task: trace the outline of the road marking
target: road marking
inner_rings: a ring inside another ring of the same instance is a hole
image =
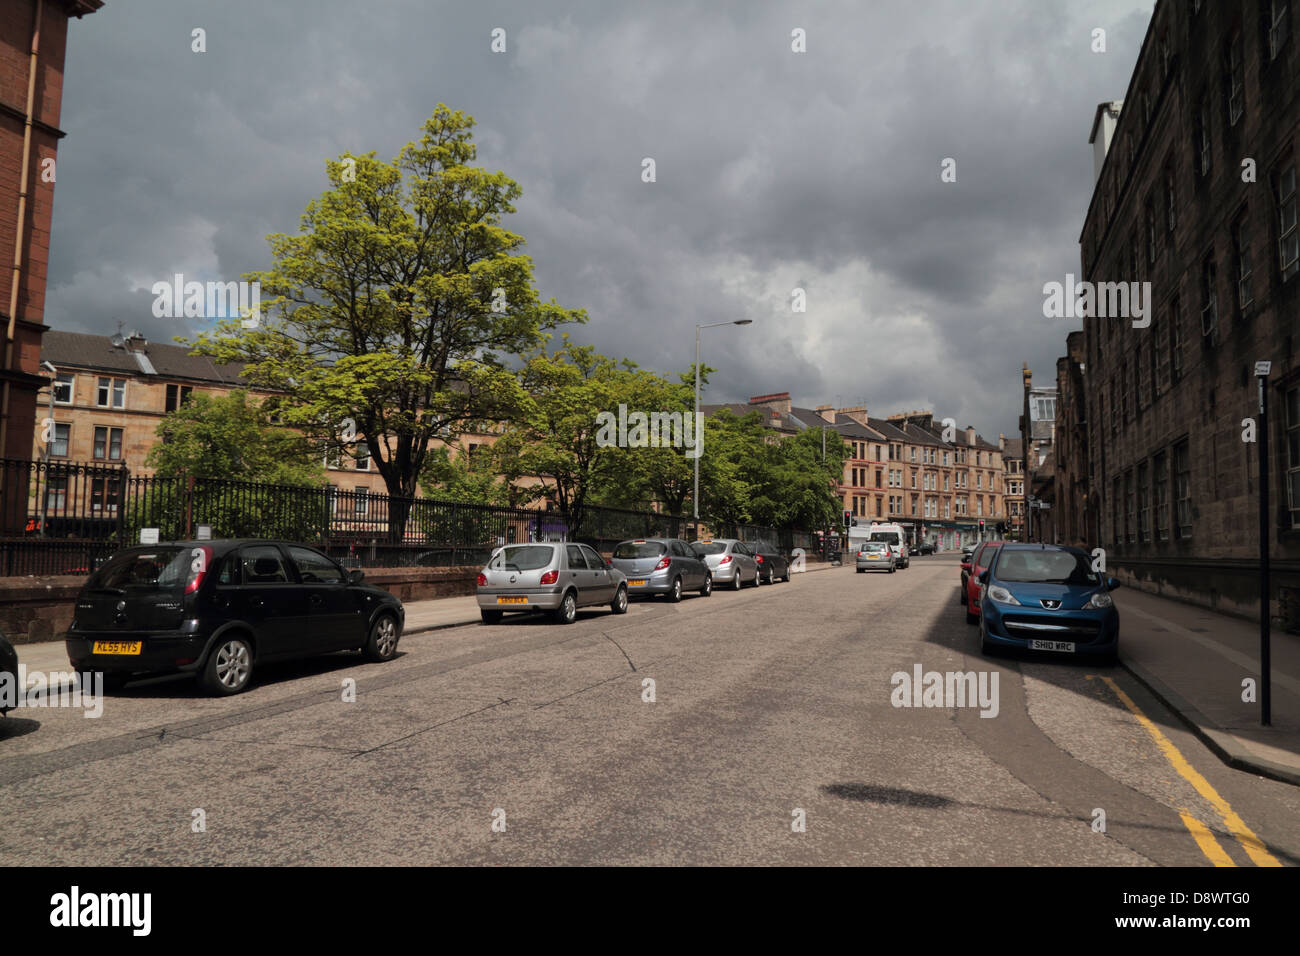
[[[1207,827],[1185,810],[1180,810],[1180,817],[1203,853],[1217,867],[1236,867],[1237,865],[1227,854]]]
[[[1111,677],[1102,675],[1101,679],[1107,684],[1147,731],[1159,749],[1169,762],[1220,815],[1224,823],[1257,866],[1280,867],[1280,862],[1270,854],[1265,846],[1210,783],[1193,767],[1173,744],[1118,685]]]

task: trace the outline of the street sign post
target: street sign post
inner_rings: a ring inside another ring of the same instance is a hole
[[[1271,370],[1271,362],[1257,360],[1255,368],[1258,386],[1259,420],[1257,430],[1258,442],[1259,500],[1260,622],[1260,713],[1262,726],[1271,726],[1271,627],[1269,548],[1269,481],[1267,407],[1267,379]]]

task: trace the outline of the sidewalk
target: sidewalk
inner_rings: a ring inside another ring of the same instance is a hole
[[[1210,749],[1230,766],[1300,786],[1300,637],[1274,628],[1271,635],[1272,727],[1260,727],[1259,687],[1259,624],[1131,589],[1123,589],[1114,595],[1121,617],[1120,659],[1123,666],[1177,714]],[[1242,681],[1248,677],[1256,681],[1256,702],[1244,703]]]

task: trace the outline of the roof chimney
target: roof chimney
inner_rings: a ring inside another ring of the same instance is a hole
[[[1122,101],[1108,101],[1098,105],[1095,112],[1089,142],[1093,147],[1094,167],[1094,184],[1099,180],[1118,120],[1123,105]]]
[[[976,443],[976,429],[972,426],[967,426],[966,430],[966,443],[970,446],[974,446]]]

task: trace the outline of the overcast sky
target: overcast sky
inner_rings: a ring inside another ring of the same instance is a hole
[[[1078,238],[1094,181],[1088,131],[1097,102],[1122,98],[1152,11],[1152,0],[877,0],[849,3],[651,3],[206,0],[110,0],[69,29],[46,320],[54,329],[112,334],[120,321],[159,342],[193,330],[184,320],[153,318],[151,285],[179,271],[192,280],[232,279],[270,264],[266,234],[296,231],[305,204],[325,188],[324,159],[349,150],[393,157],[442,101],[477,118],[478,164],[515,178],[524,194],[507,226],[525,237],[542,297],[587,310],[592,321],[571,331],[578,340],[668,374],[686,370],[693,358],[695,324],[751,318],[754,325],[705,331],[704,363],[718,368],[705,401],[736,401],[788,389],[798,405],[865,403],[874,417],[919,408],[975,426],[990,439],[1017,429],[1021,361],[1046,385],[1076,320],[1044,319],[1042,285],[1079,271]],[[642,158],[656,159],[657,183],[641,182]],[[507,53],[491,53],[491,31],[506,30]],[[807,53],[790,51],[794,28],[806,30]],[[939,180],[945,157],[956,159],[956,183]],[[807,312],[791,312],[791,290],[807,292]],[[1106,29],[1106,53],[1091,52],[1092,30]],[[206,54],[190,50],[195,27],[206,30]]]

